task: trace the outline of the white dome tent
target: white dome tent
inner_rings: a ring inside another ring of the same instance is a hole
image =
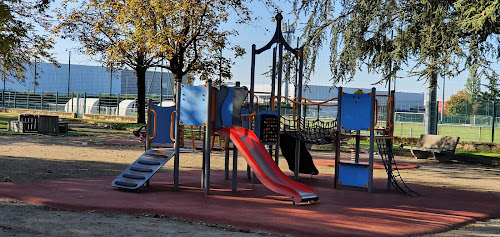
[[[68,112],[82,114],[98,114],[99,99],[97,98],[71,98],[65,105],[65,112]]]
[[[135,100],[124,100],[119,103],[119,107],[118,116],[134,116],[137,111],[137,106]]]

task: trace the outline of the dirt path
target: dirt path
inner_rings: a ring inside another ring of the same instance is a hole
[[[107,145],[102,141],[110,139],[135,140],[131,134],[111,132],[101,128],[92,128],[97,135],[73,137],[34,135],[0,136],[0,177],[6,181],[21,182],[67,178],[80,178],[118,175],[144,151],[141,146],[125,146]],[[271,233],[234,228],[230,226],[220,226],[194,222],[188,222],[171,217],[155,217],[147,214],[137,215],[97,212],[72,212],[52,209],[48,207],[32,205],[8,200],[0,200],[0,236],[158,236],[162,235],[189,236],[252,236],[275,235]],[[419,163],[420,169],[401,170],[401,174],[407,182],[435,186],[442,186],[450,188],[494,193],[500,196],[500,172],[497,167],[461,163],[439,164],[434,160],[417,160],[405,156],[397,157],[398,161]],[[500,235],[500,218],[468,225],[458,230],[427,236],[491,236]],[[184,169],[199,169],[201,165],[201,155],[195,154],[190,158],[182,160],[181,165]],[[212,167],[223,168],[223,159],[214,159]],[[318,167],[322,173],[333,173],[333,167]],[[384,170],[375,170],[375,177],[382,178],[386,175]],[[313,157],[331,157],[329,153],[319,152],[313,154]],[[246,167],[243,159],[239,159],[240,170]],[[215,157],[223,157],[223,152],[214,152]],[[287,169],[285,159],[280,165],[282,169]],[[168,172],[171,167],[167,166],[161,172]]]

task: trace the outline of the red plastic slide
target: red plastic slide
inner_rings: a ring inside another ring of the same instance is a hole
[[[232,126],[232,127],[214,131],[219,135],[229,137],[243,156],[258,178],[266,187],[275,192],[291,197],[295,204],[305,201],[317,200],[319,199],[317,193],[311,188],[303,184],[294,181],[288,178],[278,167],[265,148],[260,142],[255,133],[250,130],[240,127]]]

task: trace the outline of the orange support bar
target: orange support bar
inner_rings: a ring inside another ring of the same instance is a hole
[[[173,111],[171,115],[171,120],[170,133],[170,137],[173,142],[175,142],[175,139],[173,134],[174,126],[174,116],[176,113],[176,111]],[[180,122],[179,123],[180,125]]]
[[[148,137],[149,141],[152,141],[156,136],[157,119],[157,114],[155,110],[154,109],[150,109],[150,113],[153,113],[154,115],[154,125],[153,136],[150,135],[149,139]]]

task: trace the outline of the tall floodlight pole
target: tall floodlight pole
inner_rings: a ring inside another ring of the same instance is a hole
[[[112,92],[112,87],[113,71],[113,64],[111,61],[110,68],[110,86],[109,93],[111,96]]]
[[[35,57],[34,64],[34,80],[33,84],[34,84],[33,90],[34,88],[33,92],[35,93],[36,91],[36,87],[37,71],[37,61]]]
[[[443,75],[443,81],[442,96],[441,113],[441,118],[440,120],[442,124],[443,121],[444,114],[445,104],[445,78]]]
[[[68,62],[68,76],[67,91],[68,96],[70,92],[70,70],[71,66],[70,68],[71,64],[71,51],[69,51]]]

